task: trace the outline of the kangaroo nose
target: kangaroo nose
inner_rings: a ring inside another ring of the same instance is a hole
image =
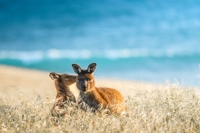
[[[82,90],[85,91],[86,91],[86,86],[85,85],[81,85]]]

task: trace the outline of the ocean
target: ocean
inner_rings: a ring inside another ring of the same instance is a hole
[[[199,86],[200,82],[200,52],[200,0],[167,0],[100,0],[102,1],[87,0],[83,1],[79,0],[24,0],[0,0],[0,64],[40,70],[51,72],[52,71],[60,73],[74,73],[71,66],[72,63],[76,63],[85,69],[92,62],[97,62],[97,69],[95,73],[95,77],[110,78],[159,83],[177,83],[184,85]]]

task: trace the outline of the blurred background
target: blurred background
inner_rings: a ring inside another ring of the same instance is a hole
[[[197,75],[200,73],[199,63],[200,65],[200,1],[198,0],[119,0],[102,0],[100,1],[88,0],[0,0],[0,64],[4,64],[8,65],[34,69],[64,73],[73,73],[71,63],[77,63],[84,68],[87,68],[88,64],[94,62],[98,64],[95,76],[102,77],[153,82],[157,83],[176,82],[186,85],[199,85],[199,80]]]

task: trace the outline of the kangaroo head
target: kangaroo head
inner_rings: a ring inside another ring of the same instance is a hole
[[[50,76],[52,80],[56,80],[61,83],[62,83],[67,86],[69,86],[74,83],[76,82],[76,78],[77,76],[66,74],[58,74],[54,72],[52,72],[48,75]]]
[[[94,63],[91,63],[88,67],[87,69],[82,69],[79,65],[75,64],[72,64],[73,69],[76,74],[78,74],[76,81],[77,87],[79,90],[84,92],[92,89],[95,87],[95,83],[94,79],[93,74],[94,73],[96,69],[96,65],[98,64]]]

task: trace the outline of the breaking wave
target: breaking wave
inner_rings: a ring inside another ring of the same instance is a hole
[[[191,51],[186,52],[180,51],[173,51],[169,50],[163,51],[148,51],[144,49],[124,49],[104,50],[72,50],[68,49],[64,50],[52,49],[48,49],[50,50],[43,51],[39,50],[33,51],[0,51],[0,60],[10,59],[19,60],[25,62],[35,62],[40,61],[44,59],[50,60],[53,59],[81,59],[100,58],[112,59],[131,58],[167,58],[186,57],[191,57],[191,58],[195,57],[195,58],[200,56],[200,52],[196,51],[197,52]]]

